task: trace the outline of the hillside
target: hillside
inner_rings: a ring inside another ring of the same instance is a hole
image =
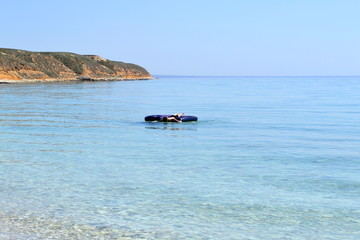
[[[95,55],[81,55],[73,53],[57,52],[33,52],[21,50],[0,48],[0,81],[14,82],[31,81],[50,81],[83,80],[111,80],[134,79],[152,79],[151,75],[143,68],[134,64],[108,60]]]

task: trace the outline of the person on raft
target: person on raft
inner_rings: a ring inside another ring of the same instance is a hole
[[[163,122],[182,122],[181,118],[179,118],[185,114],[183,113],[180,114],[176,113],[175,114],[168,116],[163,117],[160,121]]]

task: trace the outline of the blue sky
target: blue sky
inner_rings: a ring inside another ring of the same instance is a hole
[[[0,4],[2,11],[0,16],[1,28],[0,47],[21,49],[35,51],[61,51],[85,54],[96,54],[112,60],[136,63],[146,68],[151,74],[174,75],[287,76],[349,75],[360,76],[360,0],[354,0],[191,0],[172,1],[168,0],[104,0],[100,1],[66,0],[39,1],[16,0],[8,1],[2,0]]]

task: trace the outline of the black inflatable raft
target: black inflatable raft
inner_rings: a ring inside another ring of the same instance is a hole
[[[145,117],[145,121],[163,121],[161,120],[165,117],[170,117],[173,115],[150,115]],[[180,117],[176,117],[176,119],[181,120],[183,122],[193,121],[197,121],[199,119],[195,116],[186,116],[184,115]]]

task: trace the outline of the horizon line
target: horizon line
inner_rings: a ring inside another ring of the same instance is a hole
[[[152,76],[157,76],[176,77],[360,77],[360,75],[181,75],[163,74],[152,74]]]

